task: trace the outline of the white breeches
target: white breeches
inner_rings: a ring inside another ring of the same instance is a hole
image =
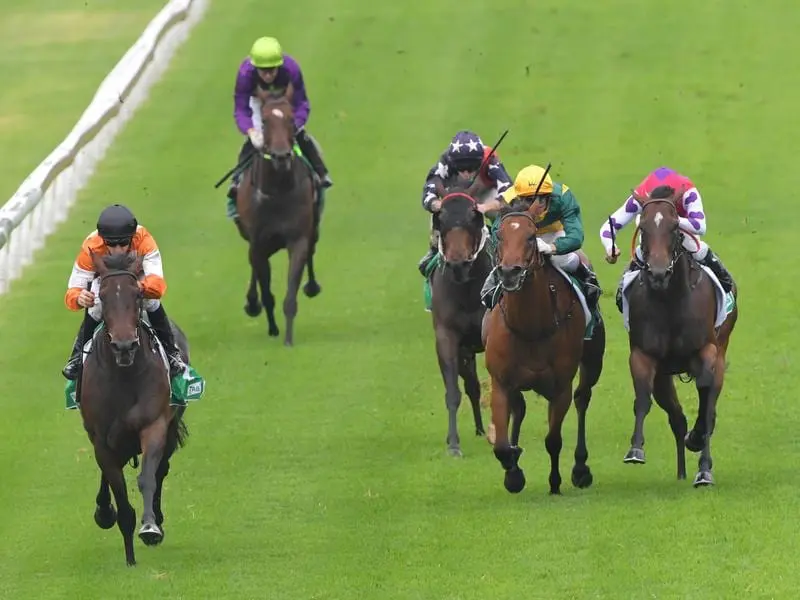
[[[95,278],[92,283],[91,290],[95,297],[95,302],[93,306],[88,309],[88,313],[94,320],[98,322],[102,320],[102,303],[99,296],[100,278]],[[148,313],[157,310],[161,305],[160,300],[156,299],[145,299],[143,303],[143,307]]]
[[[556,266],[569,273],[574,273],[578,268],[580,264],[580,258],[576,252],[572,252],[562,255],[550,255],[551,262]],[[562,230],[544,233],[538,235],[545,243],[552,244],[559,238],[564,237],[566,233]]]
[[[682,237],[682,244],[683,248],[690,252],[697,261],[702,261],[706,258],[709,248],[708,244],[702,240],[699,236],[690,237],[689,235],[683,234]],[[636,250],[636,255],[639,260],[643,262],[644,261],[641,249],[641,238],[639,238]]]

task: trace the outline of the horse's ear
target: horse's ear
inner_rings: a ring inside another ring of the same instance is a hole
[[[139,276],[138,275],[143,269],[143,257],[137,254],[134,258],[130,265],[128,270],[135,275]]]
[[[468,188],[465,193],[470,196],[474,197],[479,194],[483,191],[485,187],[480,179],[476,177],[475,181]]]
[[[649,198],[645,195],[638,194],[636,190],[631,190],[631,197],[635,200],[642,206],[647,202]]]
[[[673,202],[674,200],[676,206],[679,206],[678,205],[682,199],[684,194],[685,194],[686,189],[685,185],[684,185],[677,189],[676,189],[673,195]]]
[[[88,252],[96,273],[102,276],[107,273],[108,269],[103,260],[102,255],[96,253],[89,248]]]
[[[295,90],[294,91],[294,86],[292,82],[290,82],[287,87],[285,91],[284,96],[289,103],[291,104],[293,99]]]
[[[446,196],[446,191],[444,187],[443,183],[441,179],[437,177],[433,182],[436,193],[440,198]]]
[[[545,210],[546,206],[545,202],[541,200],[534,200],[531,204],[527,211],[534,219],[534,221],[538,220],[539,218]]]

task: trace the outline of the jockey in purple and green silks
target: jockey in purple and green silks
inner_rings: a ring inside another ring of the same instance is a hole
[[[273,37],[263,37],[255,40],[248,57],[244,59],[240,65],[236,80],[234,96],[234,117],[238,130],[247,137],[239,154],[238,162],[242,161],[246,155],[254,149],[263,150],[263,132],[254,125],[254,102],[258,102],[254,96],[257,87],[274,92],[284,92],[289,89],[293,108],[296,131],[296,140],[302,152],[308,159],[320,179],[321,185],[326,188],[333,185],[331,179],[314,142],[307,133],[305,127],[310,111],[310,104],[307,97],[301,68],[295,59],[283,52],[280,43]],[[241,176],[237,175],[232,181],[228,194],[228,216],[234,220],[238,220],[236,209],[236,192]]]

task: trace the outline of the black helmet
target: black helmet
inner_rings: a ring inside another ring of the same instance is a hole
[[[97,224],[97,231],[100,237],[107,243],[121,242],[125,243],[129,243],[136,231],[138,226],[138,222],[132,212],[126,207],[118,204],[114,204],[104,209],[99,216]]]

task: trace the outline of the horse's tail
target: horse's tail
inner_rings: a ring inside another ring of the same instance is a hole
[[[182,415],[177,422],[176,429],[176,433],[177,447],[183,448],[189,435],[189,431],[184,419]]]

